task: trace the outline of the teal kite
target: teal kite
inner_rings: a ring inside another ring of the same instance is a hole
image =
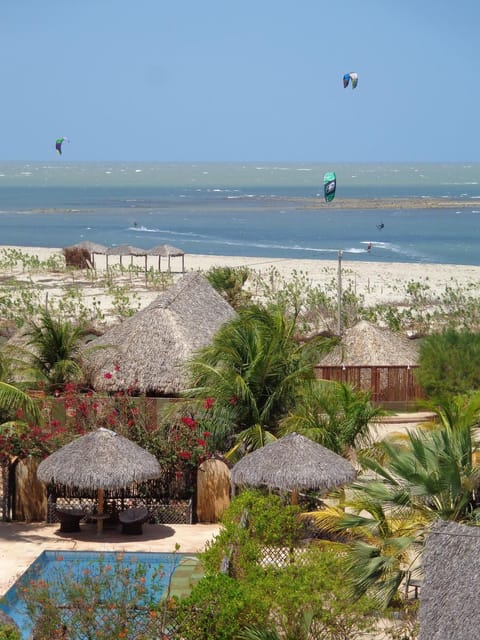
[[[335,196],[336,186],[336,174],[333,172],[328,172],[324,174],[324,198],[327,203],[333,201]]]

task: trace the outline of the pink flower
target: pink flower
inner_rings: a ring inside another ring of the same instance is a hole
[[[113,377],[112,374],[113,373],[107,372],[104,374],[104,378],[107,379],[111,379]]]
[[[118,372],[119,370],[120,372],[120,367],[117,362],[116,364],[115,362],[114,367],[114,371]]]

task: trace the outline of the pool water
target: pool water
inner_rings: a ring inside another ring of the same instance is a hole
[[[188,595],[193,587],[201,578],[203,574],[198,557],[193,554],[132,552],[43,551],[0,600],[0,608],[15,621],[25,640],[31,637],[32,625],[25,602],[21,595],[24,589],[32,588],[32,582],[43,584],[47,583],[55,594],[55,599],[61,606],[63,597],[62,586],[66,580],[76,582],[83,581],[90,576],[93,580],[100,575],[104,577],[99,580],[111,594],[125,597],[126,592],[135,593],[135,583],[139,581],[145,586],[147,596],[154,594],[155,601],[160,600],[170,586],[169,595],[183,597]],[[124,583],[127,576],[129,584]]]

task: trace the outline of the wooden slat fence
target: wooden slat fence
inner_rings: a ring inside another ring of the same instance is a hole
[[[377,403],[388,402],[409,402],[419,400],[425,397],[423,392],[415,377],[416,366],[328,366],[316,365],[315,370],[316,377],[320,379],[331,380],[350,384],[358,389],[372,391],[372,401]]]

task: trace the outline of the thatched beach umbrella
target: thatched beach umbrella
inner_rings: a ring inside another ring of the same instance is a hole
[[[168,257],[168,271],[170,271],[170,257],[182,257],[182,274],[185,271],[184,266],[184,251],[180,249],[170,245],[166,244],[162,244],[154,247],[148,250],[147,254],[153,256],[158,256],[158,270],[161,271],[161,257]]]
[[[101,244],[90,241],[82,241],[82,242],[75,244],[65,248],[64,251],[72,250],[77,249],[83,249],[87,251],[91,254],[92,262],[93,267],[95,267],[95,254],[106,255],[108,248]]]
[[[37,470],[37,477],[42,481],[49,484],[59,484],[80,489],[97,491],[97,508],[99,514],[103,514],[103,500],[104,490],[119,489],[159,477],[161,473],[160,465],[153,455],[135,443],[105,428],[100,428],[76,439],[53,453],[40,463]],[[102,519],[98,518],[97,523],[99,533],[102,528]]]
[[[418,341],[413,340],[384,328],[376,326],[366,321],[362,321],[345,331],[340,343],[329,352],[318,364],[322,366],[395,366],[401,365],[406,366],[414,366],[418,364],[419,345]]]
[[[106,266],[108,269],[108,256],[112,255],[115,256],[119,256],[120,260],[120,265],[122,265],[122,258],[125,256],[130,256],[131,260],[131,264],[133,264],[133,257],[140,256],[145,256],[145,271],[147,268],[147,251],[141,248],[135,247],[131,245],[124,244],[113,247],[108,248],[106,252]]]
[[[337,454],[305,437],[296,433],[292,433],[247,455],[234,465],[231,471],[231,480],[233,487],[240,485],[269,488],[292,492],[292,502],[296,501],[296,497],[299,490],[311,490],[326,491],[353,481],[357,475],[353,466],[346,460]]]
[[[191,272],[181,278],[148,306],[109,330],[102,336],[89,342],[83,353],[83,367],[87,380],[96,391],[115,392],[131,389],[143,394],[170,396],[179,394],[185,387],[186,379],[185,364],[193,355],[196,350],[209,344],[221,325],[235,316],[235,311],[199,272]]]

